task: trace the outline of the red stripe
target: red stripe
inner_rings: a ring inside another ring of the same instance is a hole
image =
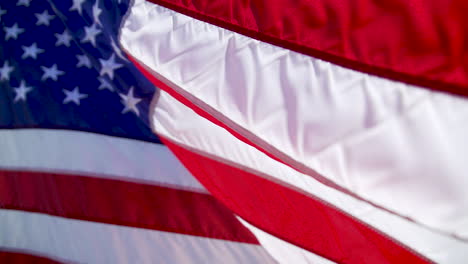
[[[432,0],[428,1],[412,0],[319,0],[315,1],[305,0],[255,0],[249,1],[227,0],[149,0],[155,3],[204,21],[248,36],[253,38],[357,70],[442,91],[468,96],[468,45],[468,21],[465,17],[468,4],[465,0]]]
[[[165,231],[211,238],[258,244],[256,239],[233,215],[230,211],[214,199],[211,195],[157,186],[129,182],[72,175],[32,172],[0,171],[0,207],[4,208],[44,213],[69,218]]]
[[[2,251],[0,248],[0,263],[4,263],[25,264],[32,264],[30,263],[39,264],[52,264],[57,263],[55,264],[62,263],[45,257],[33,255],[31,254],[18,252],[6,251]]]
[[[183,163],[212,194],[240,216],[269,233],[289,242],[329,259],[339,263],[429,263],[426,259],[383,234],[321,200],[301,193],[253,174],[249,172],[203,156],[181,147],[166,139],[161,138]]]

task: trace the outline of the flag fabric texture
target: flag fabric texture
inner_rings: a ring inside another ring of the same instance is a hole
[[[99,0],[85,1],[20,0],[0,2],[0,21],[3,32],[0,43],[0,261],[106,263],[464,263],[468,249],[468,179],[466,171],[468,119],[466,59],[464,1],[363,1],[341,0],[319,1],[144,0],[124,1]]]
[[[2,1],[0,7],[2,30],[1,42],[0,143],[0,263],[33,263],[37,261],[72,263],[274,263],[273,259],[259,244],[258,239],[242,225],[235,215],[213,197],[181,164],[153,132],[148,124],[148,108],[156,89],[128,60],[119,47],[117,36],[121,21],[128,8],[128,3],[69,1]]]

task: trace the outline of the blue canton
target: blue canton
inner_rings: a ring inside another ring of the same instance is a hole
[[[119,27],[129,6],[127,1],[114,0],[9,0],[0,2],[0,128],[44,128],[77,130],[160,143],[159,139],[151,132],[148,116],[149,106],[156,89],[130,62],[118,44]]]

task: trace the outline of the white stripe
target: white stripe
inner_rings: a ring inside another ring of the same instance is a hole
[[[122,29],[121,40],[123,46],[128,52],[154,71],[168,80],[178,92],[260,146],[294,167],[338,189],[343,188],[355,195],[435,229],[468,239],[468,182],[466,160],[468,156],[468,104],[465,99],[419,88],[353,71],[316,59],[257,41],[171,11],[143,0],[136,0]]]
[[[103,178],[118,178],[161,185],[167,185],[182,189],[187,189],[206,193],[206,189],[196,180],[164,145],[89,133],[76,131],[37,129],[0,130],[0,169],[45,171],[86,175]]]
[[[280,263],[309,264],[335,264],[330,260],[326,259],[311,252],[305,250],[287,242],[271,235],[259,229],[245,221],[242,218],[238,217],[241,223],[245,225],[257,238],[260,242],[264,249],[268,251],[268,253]]]
[[[324,185],[312,178],[298,172],[285,165],[275,161],[256,149],[240,141],[223,129],[204,119],[163,91],[158,98],[152,122],[157,133],[174,141],[216,157],[220,157],[228,162],[233,163],[242,168],[248,168],[259,172],[259,177],[271,177],[296,187],[305,192],[310,193],[366,223],[438,263],[462,263],[466,261],[466,252],[468,252],[468,243],[434,232],[412,222],[380,209],[346,194]],[[288,197],[281,197],[282,200]]]
[[[19,251],[28,251],[39,252],[44,255],[73,262],[86,263],[204,263],[273,263],[272,259],[266,253],[261,246],[166,232],[120,226],[84,221],[68,219],[40,214],[10,210],[0,210],[0,247],[10,248]]]

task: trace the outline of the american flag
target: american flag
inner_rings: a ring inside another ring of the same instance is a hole
[[[151,130],[148,117],[151,100],[158,89],[142,75],[128,59],[118,43],[119,26],[130,4],[121,1],[6,1],[1,3],[1,26],[3,33],[0,42],[1,79],[0,106],[0,165],[0,236],[1,262],[19,262],[23,257],[27,263],[44,258],[48,261],[91,263],[171,263],[220,261],[266,263],[273,259],[258,245],[257,239],[223,206],[214,199],[172,155]]]
[[[468,105],[466,101],[468,79],[464,60],[466,37],[461,2],[448,5],[435,0],[423,5],[417,1],[360,1],[256,0],[248,1],[214,0],[114,0],[17,0],[0,2],[0,86],[0,261],[46,261],[93,263],[464,263],[468,249],[468,180],[466,173]]]

